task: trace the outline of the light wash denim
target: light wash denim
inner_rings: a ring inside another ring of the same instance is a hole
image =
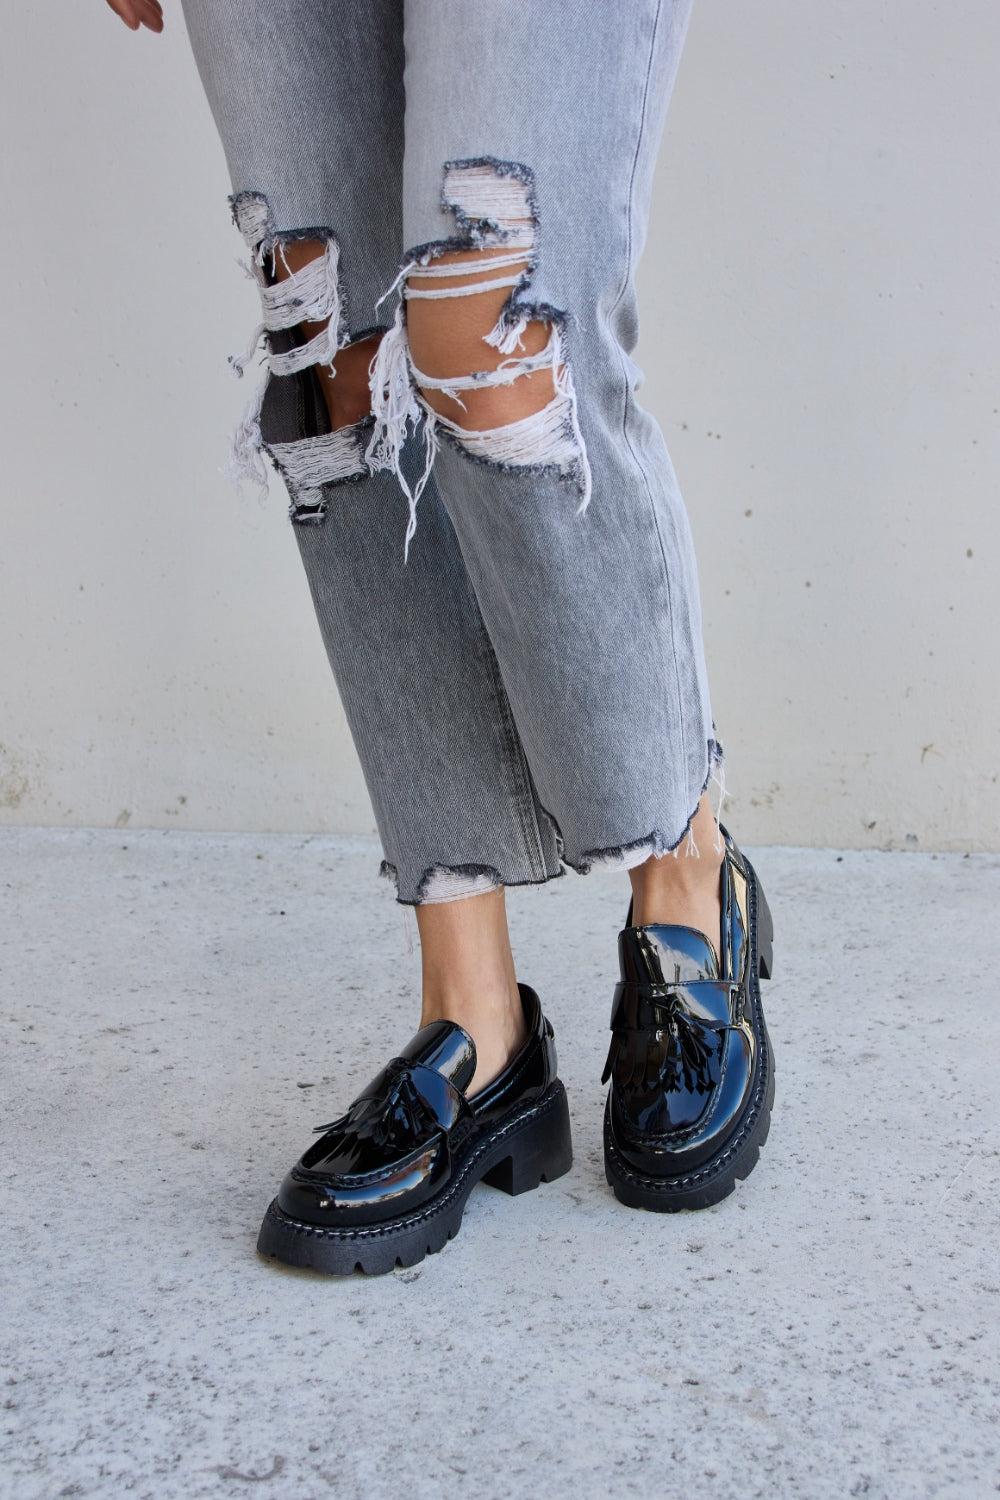
[[[680,843],[717,759],[703,657],[696,571],[686,515],[659,427],[637,403],[635,267],[645,239],[654,160],[690,9],[688,0],[183,0],[191,40],[230,166],[234,218],[247,238],[264,320],[240,369],[261,346],[267,368],[237,440],[238,465],[259,475],[265,453],[283,475],[319,622],[375,807],[386,862],[403,903],[442,900],[607,864],[627,866]],[[548,324],[557,396],[540,420],[470,435],[431,417],[418,398],[405,340],[408,275],[430,268],[442,249],[482,246],[514,284],[489,343],[510,359],[502,375],[451,382],[459,390],[524,374],[517,337],[526,317]],[[313,366],[377,328],[390,329],[373,367],[374,418],[332,434]],[[274,285],[267,266],[296,237],[323,241],[327,254],[308,271]],[[305,348],[295,324],[330,316],[328,333]]]

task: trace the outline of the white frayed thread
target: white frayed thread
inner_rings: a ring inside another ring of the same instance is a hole
[[[256,352],[265,332],[289,329],[301,323],[328,320],[324,329],[304,346],[285,353],[267,355],[266,363],[274,374],[290,373],[314,363],[331,363],[341,346],[339,335],[342,311],[339,287],[339,248],[333,239],[326,241],[324,253],[285,279],[272,284],[265,279],[262,269],[252,264],[244,267],[258,286],[263,315],[243,353],[230,358],[229,364],[239,378]],[[274,253],[281,252],[284,260],[284,247],[279,245]]]
[[[414,264],[410,274],[422,278],[454,279],[478,275],[485,269],[504,268],[510,265],[520,266],[517,274],[503,277],[495,276],[483,277],[466,285],[435,288],[415,287],[411,280],[405,282],[401,292],[406,300],[436,300],[481,294],[497,288],[519,286],[525,282],[531,269],[526,250],[497,256],[478,255],[474,261],[452,262],[434,265]],[[502,311],[494,328],[484,336],[484,341],[504,354],[510,354],[521,345],[529,319],[525,311]]]
[[[526,264],[525,271],[512,285],[517,285],[531,269],[536,229],[528,185],[518,177],[499,174],[492,163],[450,168],[445,175],[444,196],[446,205],[470,222],[487,222],[496,228],[479,232],[478,239],[483,247],[517,245]],[[520,347],[529,320],[527,314],[515,308],[502,312],[495,327],[485,337],[485,341],[506,355]],[[490,257],[489,265],[501,265],[503,259]],[[516,263],[517,251],[509,255],[511,264]],[[433,274],[447,274],[443,267]]]
[[[406,274],[425,279],[442,279],[477,274],[486,269],[497,269],[524,263],[528,257],[527,248],[510,251],[500,246],[496,254],[480,249],[475,250],[471,258],[449,261],[434,258],[435,254],[443,256],[445,251],[432,249],[424,252],[415,260],[410,261]],[[397,278],[397,286],[401,278]]]
[[[515,349],[523,347],[523,336],[527,328],[529,319],[526,313],[520,312],[511,322],[506,322],[502,313],[493,329],[484,336],[484,341],[504,354],[511,354]]]
[[[404,262],[392,283],[378,299],[375,305],[376,309],[395,293],[400,293],[408,300],[415,298],[445,298],[477,293],[493,286],[515,285],[522,279],[527,267],[527,250],[496,256],[483,256],[477,253],[474,260],[445,263],[432,263],[433,249]],[[488,280],[470,287],[429,289],[411,288],[408,279],[412,276],[423,278],[460,278],[471,275],[479,275],[483,268],[501,268],[515,264],[524,265],[524,271],[516,277]]]
[[[262,246],[271,228],[271,219],[269,207],[265,196],[258,194],[244,193],[239,195],[234,203],[234,216],[237,227],[251,250]]]
[[[422,299],[430,300],[441,299],[450,299],[461,296],[476,295],[496,288],[517,285],[522,279],[521,275],[491,278],[467,286],[430,289],[417,289],[407,286],[404,293],[405,300]]]
[[[410,358],[409,367],[414,381],[419,388],[438,390],[454,399],[460,406],[465,406],[458,395],[459,391],[503,386],[512,384],[521,377],[555,365],[559,358],[560,350],[557,333],[554,328],[545,347],[536,354],[507,359],[494,369],[474,372],[463,376],[432,377],[419,370]]]
[[[710,784],[714,785],[717,790],[718,801],[715,810],[715,836],[714,849],[717,854],[724,854],[726,846],[721,824],[724,803],[728,794],[726,788],[726,772],[725,761],[717,754],[713,758],[710,774]]]
[[[700,859],[700,852],[693,831],[693,825],[689,824],[685,835],[681,842],[670,852],[676,860],[682,851],[686,857],[692,857]]]
[[[322,486],[367,474],[367,469],[359,443],[359,427],[352,425],[328,433],[291,442],[270,444],[270,451],[291,492],[294,505],[310,509],[322,507],[324,501]]]
[[[333,238],[326,241],[323,255],[315,258],[283,280],[260,285],[264,327],[269,330],[288,329],[301,323],[327,320],[325,328],[302,349],[293,351],[293,355],[269,356],[273,373],[283,373],[283,364],[293,357],[300,358],[306,349],[315,350],[315,356],[305,363],[331,363],[339,349],[342,312],[339,281],[339,246]],[[288,269],[284,243],[277,247]],[[304,368],[301,363],[292,368]]]
[[[258,387],[239,420],[231,441],[228,461],[221,472],[238,486],[246,481],[256,485],[263,500],[267,497],[269,488],[268,473],[264,460],[260,418],[266,384],[264,380]]]
[[[416,529],[416,506],[430,475],[439,445],[439,429],[445,429],[473,456],[503,467],[550,467],[577,477],[582,495],[578,513],[586,509],[592,494],[591,470],[579,426],[575,390],[569,368],[564,362],[561,331],[554,325],[547,346],[536,355],[506,360],[495,370],[454,377],[428,377],[414,366],[409,354],[403,308],[400,303],[393,326],[384,337],[370,367],[375,430],[365,456],[371,470],[388,469],[395,472],[409,504],[409,515],[404,544],[404,561]],[[487,429],[468,429],[445,417],[420,400],[416,387],[440,390],[462,404],[458,391],[513,384],[518,378],[544,368],[552,368],[556,394],[544,408],[514,422]],[[422,419],[426,461],[421,476],[411,488],[403,473],[401,458],[409,427],[415,431]]]
[[[407,280],[401,289],[406,300],[442,299],[479,294],[497,288],[518,285],[525,277],[528,267],[526,252],[519,251],[511,254],[489,255],[478,252],[473,260],[422,265],[416,264],[411,268],[410,276],[422,279],[447,279],[456,280],[471,276],[481,277],[470,284],[450,287],[428,288],[414,286],[412,280]],[[515,265],[520,267],[517,275],[483,277],[481,273]]]
[[[428,422],[445,429],[472,455],[497,465],[510,468],[540,466],[556,468],[562,475],[578,471],[580,455],[575,438],[567,429],[568,408],[563,398],[557,394],[544,408],[512,423],[482,430],[466,428],[437,413],[427,414]]]
[[[725,761],[719,753],[713,752],[711,756],[708,781],[705,789],[715,786],[718,799],[717,804],[713,811],[714,830],[713,849],[716,854],[723,855],[727,849],[721,825],[723,805],[727,797]],[[688,825],[685,836],[671,852],[675,859],[682,851],[686,857],[700,858],[700,851],[694,836],[693,823]],[[709,792],[709,801],[711,806],[712,796]]]
[[[563,475],[576,475],[582,492],[578,513],[586,509],[592,494],[592,475],[578,421],[575,387],[563,354],[562,336],[558,326],[553,326],[547,346],[536,355],[507,360],[496,370],[477,373],[467,377],[432,379],[410,365],[417,386],[441,390],[459,400],[455,392],[463,389],[486,388],[510,384],[522,376],[544,368],[552,368],[555,391],[553,398],[540,410],[514,422],[487,429],[468,429],[425,407],[428,423],[447,429],[472,455],[505,467],[553,466]]]
[[[565,401],[570,425],[576,447],[576,470],[580,484],[581,500],[576,510],[581,515],[587,508],[591,500],[593,484],[590,463],[579,422],[577,397],[570,369],[562,358],[562,339],[559,333],[558,361],[553,370],[557,395]]]
[[[402,453],[406,440],[408,426],[415,430],[419,425],[422,413],[410,377],[408,347],[403,303],[400,301],[391,327],[382,338],[369,368],[374,430],[364,457],[371,471],[390,470],[395,474],[407,500],[409,513],[404,540],[404,563],[408,558],[409,546],[416,529],[416,512],[418,501],[429,479],[437,449],[436,436],[429,427],[425,427],[425,463],[423,472],[411,488],[402,469]]]
[[[393,281],[383,294],[378,298],[375,304],[376,311],[387,300],[394,294],[401,292],[403,285],[408,277],[416,267],[425,265],[430,258],[431,252],[427,251],[425,255],[405,261]]]
[[[448,168],[445,175],[444,203],[470,221],[488,220],[495,228],[478,234],[479,246],[499,249],[500,253],[461,262],[439,262],[440,250],[428,249],[405,260],[393,282],[376,302],[376,308],[397,292],[400,298],[392,325],[383,338],[369,369],[375,427],[365,455],[370,469],[394,471],[406,497],[410,512],[404,542],[404,560],[416,528],[416,506],[430,476],[438,445],[435,416],[418,402],[410,364],[405,319],[405,301],[410,297],[442,298],[480,293],[496,286],[519,285],[529,267],[535,229],[527,186],[519,178],[502,176],[492,165]],[[422,473],[411,488],[403,472],[401,459],[409,428],[415,431],[425,414],[425,460]],[[410,287],[410,279],[479,278],[458,288]],[[517,275],[500,279],[488,274],[515,265],[524,267]],[[497,347],[508,338],[508,328],[497,326]],[[520,335],[500,352],[513,353]],[[516,240],[516,251],[503,247]]]
[[[660,857],[660,853],[657,849],[655,840],[649,839],[638,845],[626,850],[611,852],[602,852],[588,856],[587,865],[588,872],[604,872],[628,870],[644,863],[653,856]]]
[[[443,427],[473,456],[503,467],[550,467],[577,477],[581,498],[577,513],[585,511],[592,496],[592,473],[580,425],[575,385],[563,355],[562,330],[554,324],[545,349],[536,355],[506,358],[496,370],[432,379],[415,368],[409,354],[404,305],[414,298],[443,299],[484,293],[498,287],[521,285],[531,273],[535,231],[529,187],[521,178],[500,174],[492,163],[449,168],[445,176],[444,202],[466,223],[476,225],[477,245],[502,251],[459,262],[439,260],[443,250],[432,248],[409,258],[377,305],[396,292],[400,296],[392,326],[383,338],[369,369],[375,427],[365,457],[370,469],[394,471],[408,501],[409,514],[404,543],[404,561],[416,528],[416,506],[430,476]],[[553,369],[554,398],[540,411],[503,426],[482,430],[464,428],[433,410],[420,396],[417,388],[442,391],[464,408],[459,391],[505,385],[544,368]],[[509,357],[522,348],[531,310],[507,307],[483,341]],[[416,431],[422,420],[425,452],[422,474],[411,487],[402,470],[402,453],[410,429]],[[412,286],[410,278],[461,282],[452,287]],[[520,267],[516,275],[499,277],[492,273],[510,266]]]
[[[501,888],[501,884],[496,877],[489,874],[472,875],[451,870],[443,865],[432,869],[422,878],[420,889],[420,904],[438,904],[485,894]]]
[[[339,247],[335,239],[328,238],[323,253],[283,280],[270,284],[263,271],[263,249],[247,269],[259,288],[263,315],[244,353],[229,358],[234,375],[241,378],[267,332],[289,329],[301,323],[327,321],[323,330],[304,345],[282,352],[271,351],[265,356],[265,374],[239,421],[231,445],[229,461],[224,472],[238,484],[245,480],[255,483],[265,496],[268,488],[267,469],[262,456],[263,443],[259,420],[267,385],[272,375],[286,376],[316,364],[332,365],[340,346],[342,309],[339,286]],[[272,246],[272,267],[279,252],[288,268],[283,243]]]
[[[445,206],[468,223],[486,223],[496,226],[496,242],[502,243],[518,232],[528,236],[534,228],[529,185],[518,177],[499,173],[492,162],[462,166],[450,166],[445,174],[443,198]]]

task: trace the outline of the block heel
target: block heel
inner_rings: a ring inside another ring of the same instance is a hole
[[[551,1101],[543,1114],[531,1119],[507,1142],[508,1152],[483,1175],[482,1181],[512,1196],[536,1189],[541,1182],[551,1182],[568,1172],[572,1164],[572,1148],[567,1095],[560,1081],[550,1091],[549,1097]]]
[[[773,965],[773,940],[774,926],[769,906],[756,873],[752,871],[756,892],[756,912],[758,951],[758,967],[759,977],[768,980],[772,977]]]

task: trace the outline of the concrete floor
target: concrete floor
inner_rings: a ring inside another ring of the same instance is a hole
[[[655,1216],[617,1206],[602,1178],[600,1084],[624,877],[569,878],[510,897],[522,974],[538,986],[554,1023],[574,1114],[576,1165],[565,1179],[515,1200],[482,1186],[473,1193],[459,1240],[415,1269],[379,1279],[326,1280],[259,1261],[253,1245],[265,1202],[318,1121],[331,1117],[415,1029],[418,972],[411,923],[376,881],[373,841],[301,837],[9,830],[0,835],[3,1161],[2,1496],[277,1497],[706,1497],[993,1496],[1000,1487],[998,1008],[1000,858],[765,849],[754,853],[777,920],[777,977],[764,992],[779,1065],[773,1133],[756,1172],[724,1205],[696,1215]]]

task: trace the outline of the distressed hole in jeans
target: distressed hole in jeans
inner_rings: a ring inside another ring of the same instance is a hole
[[[364,456],[371,424],[366,374],[382,332],[368,330],[353,342],[347,333],[339,270],[339,243],[330,228],[278,230],[265,196],[245,191],[230,198],[234,219],[252,254],[244,270],[258,288],[262,316],[245,351],[229,361],[239,377],[263,345],[265,372],[241,419],[232,444],[229,473],[237,482],[248,478],[267,492],[266,454],[284,478],[290,494],[292,519],[304,523],[323,519],[326,502],[324,487],[363,477],[369,472]]]
[[[514,378],[490,379],[499,375],[506,376],[512,359],[486,340],[496,327],[509,293],[505,284],[494,290],[487,285],[491,280],[507,281],[492,272],[490,250],[447,251],[434,264],[434,270],[454,269],[455,274],[430,278],[413,271],[406,286],[407,322],[411,367],[425,404],[464,432],[498,428],[531,416],[550,404],[556,394],[553,367],[548,361],[537,368],[509,370]],[[526,319],[516,347],[521,356],[532,361],[548,349],[552,327],[539,318]],[[453,292],[455,296],[421,297],[424,291]],[[526,258],[518,263],[526,270]]]
[[[406,547],[415,531],[417,501],[432,467],[441,431],[476,460],[503,469],[550,469],[576,482],[582,511],[591,497],[591,475],[577,413],[576,393],[564,349],[567,314],[528,299],[536,261],[537,222],[533,173],[523,164],[480,158],[445,164],[443,204],[454,216],[462,236],[420,247],[409,254],[392,289],[401,293],[395,319],[372,364],[372,396],[375,430],[367,455],[373,468],[393,468],[399,477],[411,505]],[[425,459],[424,474],[411,491],[400,470],[400,455],[408,424],[415,427],[424,419]]]

